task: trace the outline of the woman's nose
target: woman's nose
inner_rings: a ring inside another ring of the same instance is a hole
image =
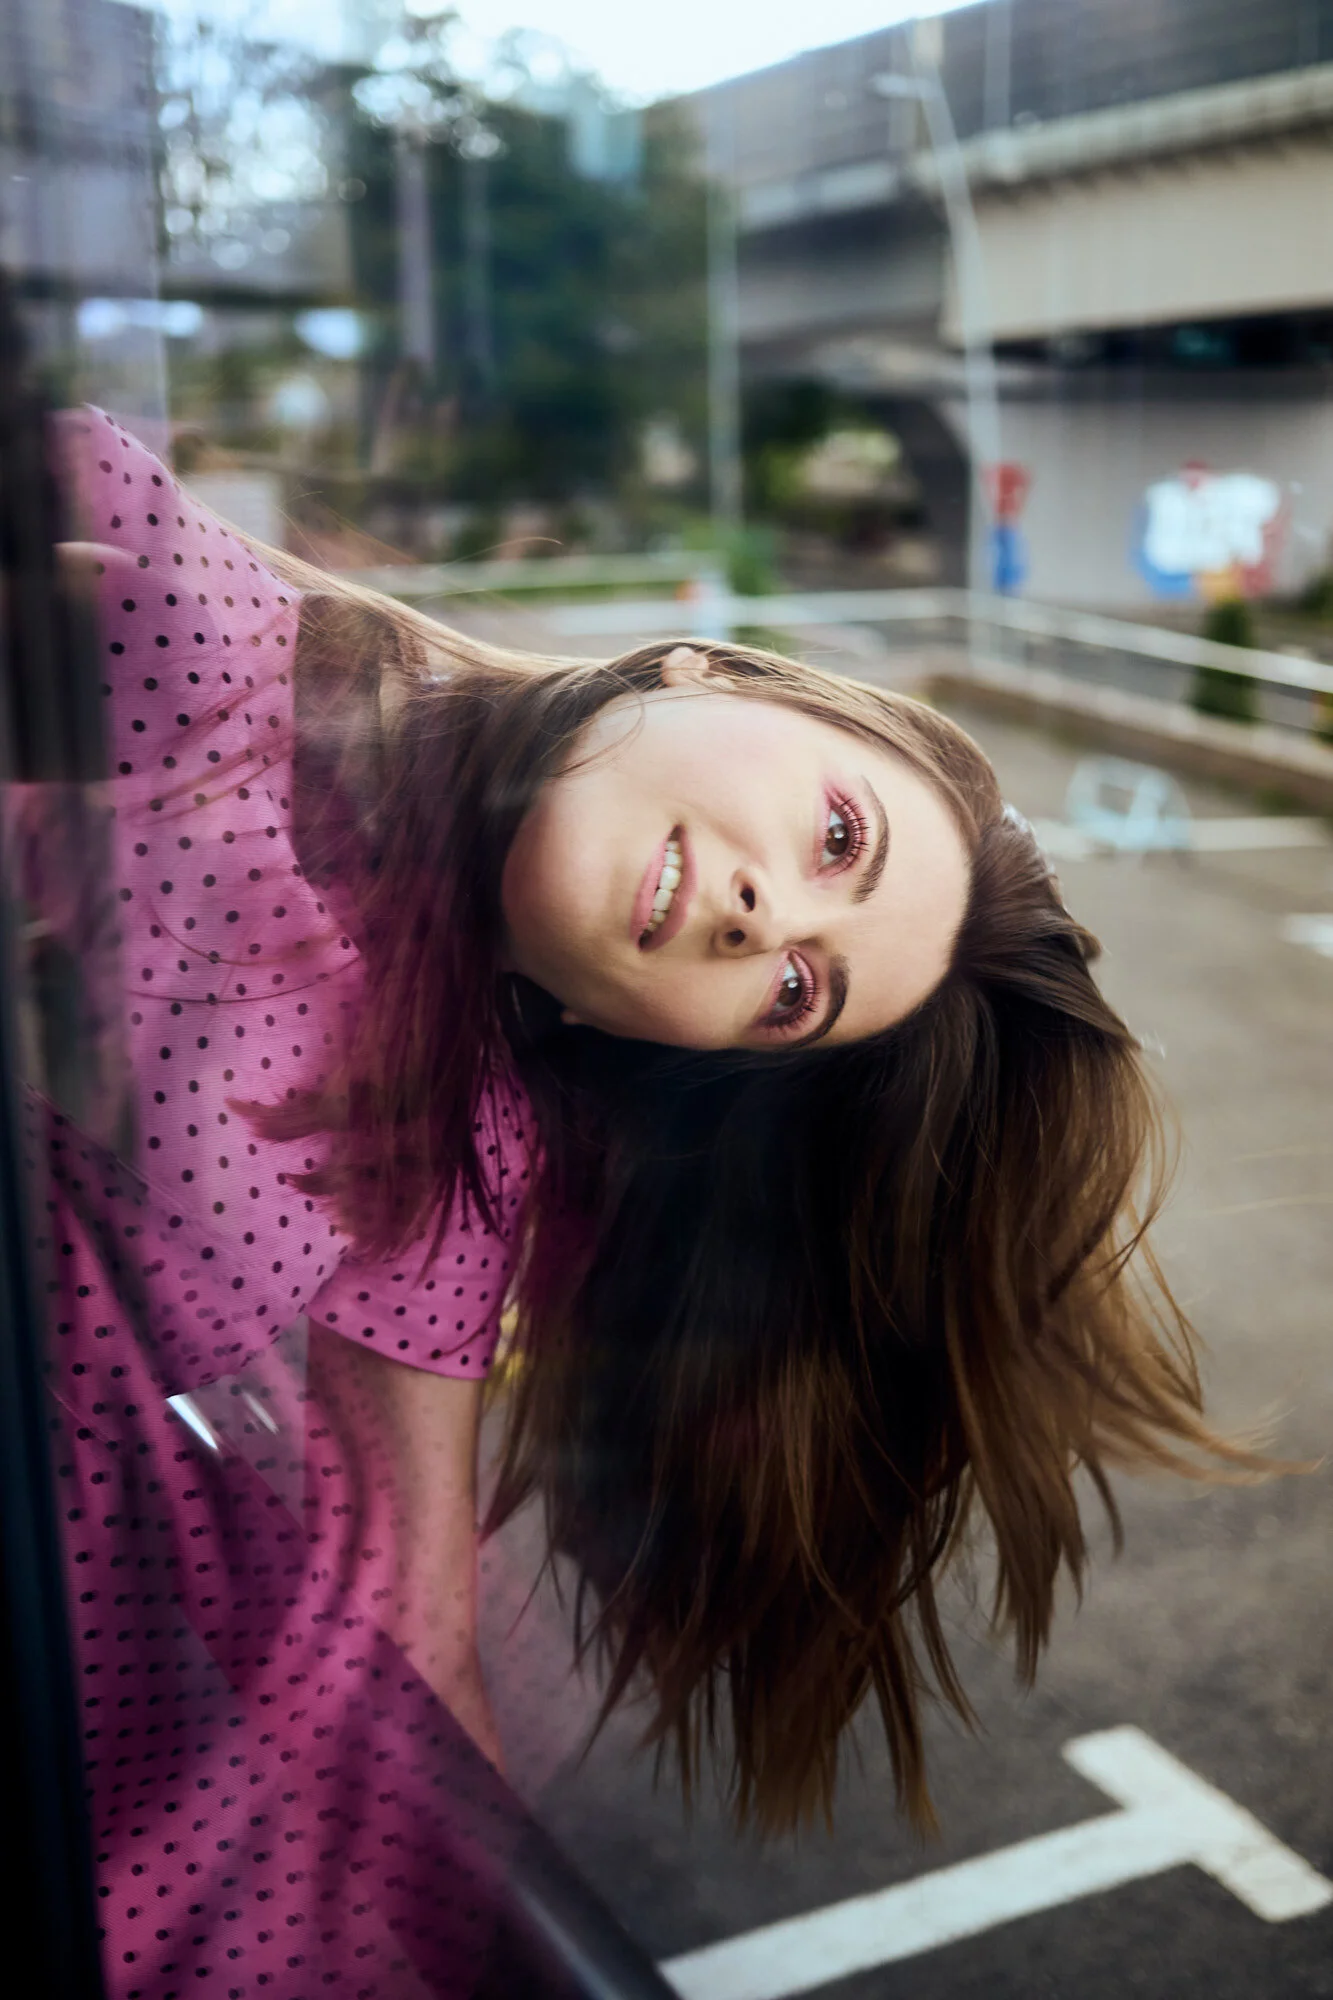
[[[717,938],[720,949],[732,956],[748,956],[771,950],[782,942],[782,922],[771,891],[754,875],[738,872],[729,885],[728,896],[717,926]]]

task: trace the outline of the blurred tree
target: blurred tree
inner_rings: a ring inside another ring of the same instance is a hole
[[[596,181],[576,171],[566,121],[516,104],[478,101],[428,153],[438,359],[432,421],[399,427],[394,460],[398,474],[445,486],[452,497],[488,504],[518,498],[553,502],[615,494],[635,518],[685,507],[694,496],[686,488],[671,504],[653,497],[643,474],[643,439],[652,420],[670,417],[702,461],[705,332],[703,192],[680,120],[667,108],[646,120],[640,170],[633,182]],[[358,109],[349,140],[348,167],[365,192],[352,211],[354,278],[362,303],[378,317],[382,332],[373,372],[377,408],[393,400],[402,346],[392,313],[397,237],[393,149],[386,133]]]
[[[761,385],[746,398],[744,439],[747,513],[784,528],[805,530],[850,550],[873,549],[897,529],[921,520],[920,491],[897,439],[870,405],[821,383],[809,380]]]
[[[703,464],[706,329],[704,199],[691,130],[672,106],[636,118],[616,110],[593,79],[569,73],[558,91],[524,77],[521,42],[509,47],[492,96],[460,76],[452,55],[453,11],[407,16],[368,63],[330,63],[267,40],[258,0],[249,15],[224,25],[203,15],[163,26],[161,72],[163,232],[177,279],[208,299],[210,272],[234,316],[253,303],[256,328],[271,325],[275,303],[294,316],[303,302],[355,307],[363,325],[361,463],[371,481],[404,515],[447,499],[490,509],[516,500],[582,507],[585,520],[606,520],[590,502],[612,500],[626,533],[636,539],[677,526],[700,501],[698,477],[665,492],[647,475],[645,441],[654,424],[680,436],[682,461]],[[291,365],[302,350],[294,332],[226,367],[218,387],[230,443],[261,444],[263,426],[242,416],[250,379],[258,401],[266,367]],[[310,237],[345,231],[346,259],[326,298],[297,298],[302,225]],[[354,514],[372,495],[345,482],[337,503]]]
[[[1315,574],[1307,583],[1296,600],[1296,608],[1306,615],[1324,621],[1333,620],[1333,569],[1325,568]]]
[[[262,0],[253,0],[248,12],[222,18],[208,13],[163,15],[158,28],[159,164],[160,208],[166,261],[199,272],[240,273],[258,256],[281,256],[290,248],[290,231],[282,226],[291,213],[323,200],[328,186],[325,133],[314,84],[319,66],[307,50],[272,38]]]

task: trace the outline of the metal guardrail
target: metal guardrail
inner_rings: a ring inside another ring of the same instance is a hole
[[[345,573],[347,580],[401,599],[435,598],[464,594],[521,592],[534,589],[547,592],[571,589],[693,585],[708,588],[717,578],[716,559],[710,555],[673,551],[630,555],[522,557],[469,562],[388,565]]]
[[[811,627],[853,624],[934,627],[929,636],[937,641],[965,638],[978,651],[986,634],[1000,632],[1194,669],[1209,668],[1283,689],[1333,696],[1333,666],[1283,653],[1225,645],[1185,633],[1099,614],[957,589],[898,590],[790,593],[748,598],[717,589],[684,601],[625,601],[564,607],[551,614],[556,631],[570,636],[669,635],[722,638],[743,627]]]

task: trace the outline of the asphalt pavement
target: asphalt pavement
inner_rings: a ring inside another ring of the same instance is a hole
[[[895,1814],[886,1758],[871,1725],[848,1763],[834,1830],[762,1846],[735,1837],[709,1799],[687,1817],[669,1783],[655,1790],[633,1717],[617,1717],[583,1760],[578,1754],[593,1697],[566,1677],[567,1625],[547,1589],[519,1616],[534,1547],[532,1523],[521,1523],[487,1553],[489,1667],[517,1784],[634,1934],[662,1960],[1087,1822],[1116,1804],[1062,1759],[1062,1747],[1095,1732],[1133,1724],[1333,1884],[1333,1471],[1250,1487],[1197,1489],[1165,1480],[1118,1481],[1129,1545],[1117,1561],[1099,1524],[1090,1586],[1080,1607],[1067,1593],[1035,1692],[1018,1691],[1004,1650],[987,1637],[983,1609],[958,1592],[950,1611],[981,1729],[975,1737],[938,1715],[930,1723],[931,1769],[943,1834],[922,1844]],[[1176,1194],[1157,1236],[1164,1264],[1206,1342],[1205,1374],[1213,1417],[1233,1429],[1267,1425],[1279,1448],[1298,1456],[1333,1451],[1333,959],[1282,936],[1289,915],[1333,911],[1333,844],[1326,848],[1071,861],[1059,869],[1067,901],[1104,941],[1104,984],[1149,1047],[1182,1124],[1183,1158]],[[1270,1922],[1198,1866],[1184,1863],[1028,1914],[829,1983],[794,1935],[784,1974],[832,2000],[1181,2000],[1307,2000],[1333,1994],[1333,1907]],[[1008,796],[1030,816],[1058,820],[1077,749],[1008,724],[964,716],[995,760]],[[1254,800],[1187,786],[1197,813],[1253,814]]]

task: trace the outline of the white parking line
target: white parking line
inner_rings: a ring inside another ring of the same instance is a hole
[[[1333,914],[1310,913],[1289,915],[1283,922],[1282,935],[1286,941],[1306,946],[1324,956],[1333,958]]]
[[[1076,1770],[1122,1804],[1123,1810],[1064,1829],[673,1958],[660,1969],[684,2000],[782,2000],[863,1971],[911,1957],[1007,1922],[1185,1864],[1201,1867],[1267,1922],[1283,1922],[1333,1904],[1333,1886],[1255,1820],[1132,1725],[1074,1740],[1061,1753]]]
[[[1146,850],[1183,851],[1199,854],[1325,848],[1332,844],[1328,824],[1320,819],[1275,815],[1258,817],[1223,816],[1185,820],[1164,830],[1151,822],[1145,827],[1142,842],[1136,842],[1131,827],[1126,827],[1121,851],[1135,853]],[[1112,845],[1081,826],[1058,820],[1038,819],[1031,823],[1040,848],[1054,861],[1085,860],[1115,851]]]

